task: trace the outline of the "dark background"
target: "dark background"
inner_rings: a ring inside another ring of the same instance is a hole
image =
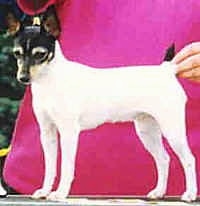
[[[17,116],[19,105],[24,93],[24,87],[18,83],[15,76],[16,76],[17,67],[16,66],[16,61],[12,54],[13,42],[13,37],[9,36],[7,33],[6,16],[9,11],[13,12],[17,18],[21,19],[25,17],[25,14],[22,13],[17,6],[15,0],[0,0],[0,149],[8,147],[12,138],[12,134],[14,129],[15,121]],[[2,181],[2,171],[4,163],[6,156],[0,157],[0,178]],[[4,187],[6,188],[9,193],[16,193],[10,188],[3,182]]]
[[[24,14],[20,11],[16,4],[14,0],[0,0],[0,149],[8,146],[11,139],[15,121],[19,105],[19,104],[24,92],[24,87],[18,83],[15,77],[17,69],[16,68],[16,61],[12,54],[13,38],[7,34],[6,18],[5,18],[8,11],[12,11],[18,19],[22,18]]]

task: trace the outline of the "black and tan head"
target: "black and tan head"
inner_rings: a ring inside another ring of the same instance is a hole
[[[14,35],[14,46],[13,51],[14,55],[17,60],[18,69],[17,74],[17,78],[21,83],[26,84],[30,84],[32,80],[38,77],[43,71],[48,63],[53,59],[55,50],[55,42],[60,33],[60,29],[57,17],[54,9],[50,8],[45,13],[35,17],[29,16],[22,22],[18,21],[12,13],[9,13],[7,17],[8,27],[8,32],[12,35]]]

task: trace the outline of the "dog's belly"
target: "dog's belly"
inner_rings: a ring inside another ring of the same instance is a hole
[[[76,114],[75,116],[77,120],[77,122],[81,130],[90,129],[96,128],[96,127],[101,125],[102,124],[107,122],[111,123],[120,122],[133,121],[134,118],[140,113],[141,113],[138,108],[140,107],[133,107],[129,108],[131,104],[126,103],[121,105],[122,106],[117,105],[107,104],[95,104],[91,102],[87,104],[87,106],[82,105],[79,109],[77,113],[73,109],[70,105],[63,102],[59,105],[52,101],[48,101],[48,103],[46,103],[46,112],[48,115],[58,127],[61,121],[62,123],[64,122],[71,117],[71,114]],[[141,111],[143,112],[145,111],[145,107],[141,108],[142,105],[140,104]],[[74,105],[74,107],[79,107],[76,105]]]
[[[141,113],[142,112],[137,111],[129,112],[128,111],[123,113],[116,113],[118,112],[111,114],[105,113],[102,111],[98,111],[98,110],[91,113],[86,113],[81,115],[79,119],[79,123],[81,130],[88,129],[96,128],[104,123],[109,123],[122,122],[133,121],[133,120],[137,115]]]
[[[122,122],[133,121],[136,116],[142,112],[143,113],[147,113],[152,115],[153,116],[156,110],[154,106],[155,104],[151,102],[156,100],[150,98],[145,101],[145,97],[138,96],[138,97],[130,95],[126,95],[122,97],[124,98],[116,97],[118,98],[113,98],[113,96],[109,96],[104,98],[104,99],[96,97],[96,98],[92,97],[85,102],[81,106],[81,110],[79,113],[79,120],[78,118],[80,128],[83,129],[90,129],[99,126],[104,123],[109,123]],[[159,105],[163,104],[161,101]]]

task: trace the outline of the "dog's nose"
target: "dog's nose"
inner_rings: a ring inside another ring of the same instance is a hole
[[[22,83],[26,84],[30,82],[30,77],[27,75],[23,75],[19,77],[19,81]]]

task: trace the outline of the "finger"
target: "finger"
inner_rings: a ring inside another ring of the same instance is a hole
[[[200,80],[200,67],[198,67],[187,71],[181,72],[178,74],[178,77],[186,78],[191,79],[198,79],[199,78]]]
[[[200,53],[196,54],[187,58],[178,64],[177,65],[177,73],[185,72],[190,70],[193,69],[199,69],[200,65]]]
[[[196,77],[188,77],[190,78],[179,75],[178,77],[187,79],[188,80],[192,82],[199,83],[200,83],[200,76]]]
[[[176,54],[172,61],[172,62],[177,64],[189,57],[197,54],[200,53],[200,42],[196,42],[192,43],[183,48],[181,51]]]
[[[199,77],[193,78],[189,78],[188,80],[192,82],[199,83],[200,83],[200,75]]]

